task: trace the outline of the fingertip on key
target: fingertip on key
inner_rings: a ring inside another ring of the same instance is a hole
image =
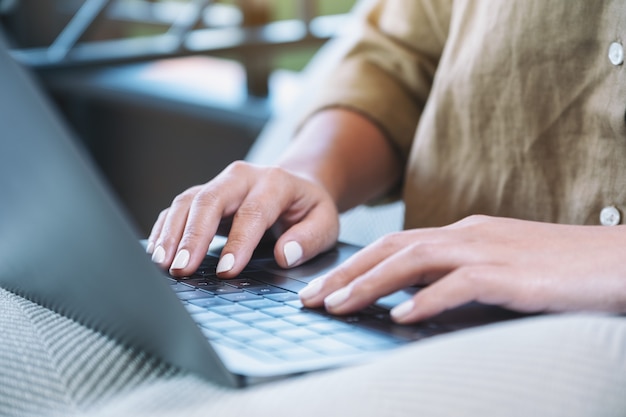
[[[302,301],[308,301],[316,297],[320,293],[322,286],[322,278],[316,278],[309,283],[306,287],[299,291],[299,295]]]
[[[414,300],[408,300],[398,305],[391,310],[390,313],[391,316],[394,321],[401,322],[405,320],[410,314],[413,310],[415,306]]]
[[[235,262],[235,258],[233,254],[232,253],[228,253],[224,255],[223,255],[218,263],[216,270],[216,273],[224,273],[229,271],[233,269]]]
[[[178,270],[183,269],[188,265],[190,258],[190,252],[186,249],[181,249],[177,254],[174,259],[170,268],[170,269],[174,270]]]
[[[160,264],[164,262],[166,254],[165,249],[161,246],[160,245],[155,248],[151,258],[154,263]]]

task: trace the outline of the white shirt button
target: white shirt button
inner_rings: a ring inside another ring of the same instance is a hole
[[[622,45],[618,42],[614,42],[610,45],[608,53],[608,57],[611,63],[616,66],[624,64],[624,49]]]
[[[600,223],[605,226],[613,226],[618,225],[621,221],[621,214],[619,210],[614,206],[607,206],[602,209],[600,213]]]

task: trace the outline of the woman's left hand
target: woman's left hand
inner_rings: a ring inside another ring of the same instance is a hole
[[[332,272],[311,282],[299,295],[306,307],[324,307],[333,314],[346,314],[363,308],[385,295],[412,285],[428,285],[410,300],[394,308],[391,313],[393,320],[402,323],[416,322],[471,301],[500,306],[521,312],[578,311],[626,312],[626,226],[572,226],[484,216],[472,216],[443,228],[417,229],[390,234],[362,250]]]

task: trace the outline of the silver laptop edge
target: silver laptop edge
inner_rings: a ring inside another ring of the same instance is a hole
[[[140,349],[182,369],[197,373],[218,384],[236,387],[241,382],[224,365],[145,253],[130,223],[102,179],[90,163],[85,151],[78,146],[32,78],[9,55],[5,41],[0,34],[0,194],[0,252],[3,260],[0,264],[0,286],[105,334],[129,346]]]

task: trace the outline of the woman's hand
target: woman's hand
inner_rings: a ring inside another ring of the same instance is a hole
[[[232,218],[232,226],[218,266],[218,274],[225,278],[235,277],[250,260],[253,251],[266,231],[271,228],[279,237],[274,250],[276,262],[283,267],[293,267],[311,258],[335,244],[339,230],[338,209],[344,210],[382,194],[398,183],[403,168],[394,150],[377,125],[358,113],[342,109],[328,109],[311,116],[300,130],[278,162],[279,167],[262,167],[243,162],[234,162],[209,183],[190,188],[175,198],[171,206],[160,214],[148,239],[148,252],[153,254],[153,260],[175,276],[185,276],[194,272],[201,263],[222,219]]]
[[[224,277],[235,277],[250,260],[253,251],[267,230],[277,226],[279,237],[274,250],[277,263],[283,267],[290,267],[306,261],[335,244],[339,228],[337,208],[334,201],[323,187],[315,182],[296,175],[282,168],[257,166],[243,162],[234,162],[209,183],[190,188],[176,197],[171,206],[161,212],[148,238],[148,252],[153,254],[152,260],[175,276],[185,276],[194,272],[203,259],[222,219],[232,217],[232,226],[218,266],[218,273]]]
[[[362,250],[334,271],[313,281],[299,294],[307,307],[325,306],[331,313],[344,314],[358,310],[374,302],[380,297],[411,285],[430,284],[410,300],[394,308],[391,313],[393,320],[402,323],[416,322],[471,301],[497,305],[522,312],[565,311],[589,311],[626,312],[626,228],[622,226],[570,226],[482,216],[472,216],[449,226],[440,228],[411,230],[390,235]]]

